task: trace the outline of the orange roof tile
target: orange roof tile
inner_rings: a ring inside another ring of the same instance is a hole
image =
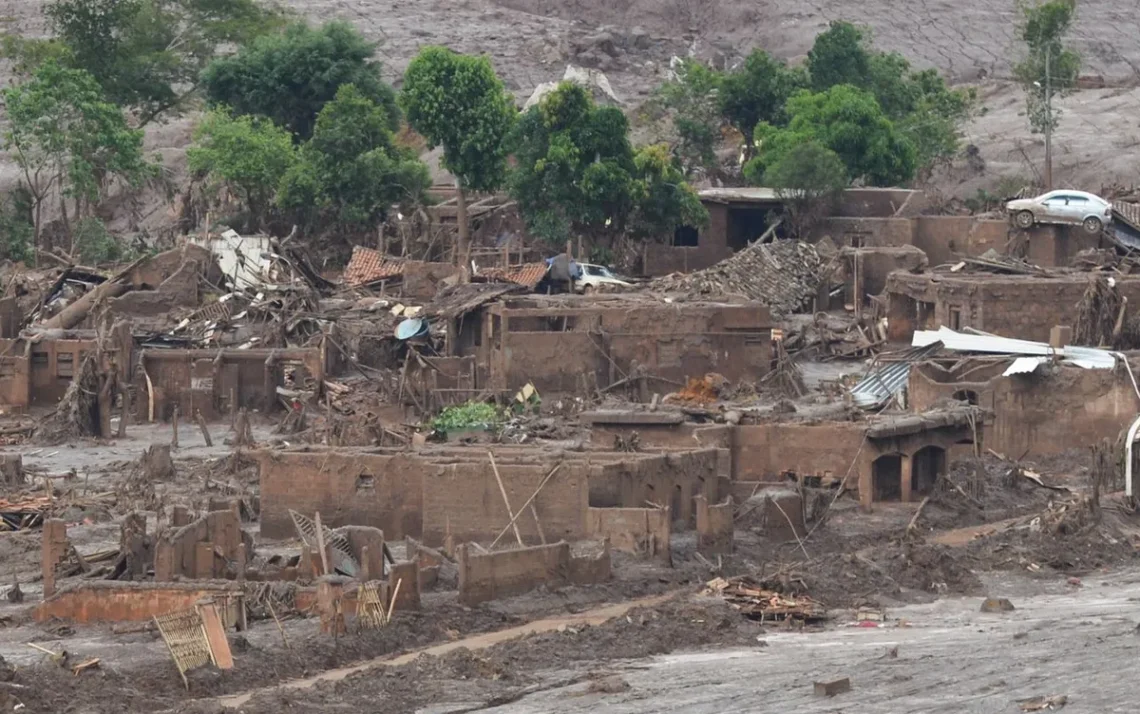
[[[356,286],[403,274],[404,266],[403,261],[388,259],[375,250],[361,246],[354,246],[352,257],[344,273],[344,282],[349,285]]]
[[[517,266],[513,266],[507,269],[499,268],[486,269],[481,273],[485,276],[519,284],[533,290],[546,274],[548,267],[545,263],[533,263]]]

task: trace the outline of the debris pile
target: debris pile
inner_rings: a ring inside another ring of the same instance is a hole
[[[730,579],[718,578],[706,583],[705,594],[722,596],[733,608],[742,612],[746,617],[763,622],[779,622],[791,620],[807,624],[822,622],[827,619],[826,610],[808,595],[789,596],[764,588],[754,580],[746,576],[739,576]]]
[[[740,298],[768,305],[774,315],[789,315],[810,306],[820,287],[830,272],[823,264],[819,254],[811,244],[795,241],[777,241],[772,243],[755,242],[732,256],[706,269],[687,274],[673,274],[651,281],[648,285],[650,291],[683,295],[689,298],[701,297]]]

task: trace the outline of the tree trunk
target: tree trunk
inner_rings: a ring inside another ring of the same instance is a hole
[[[456,177],[457,205],[457,226],[458,230],[457,263],[462,269],[462,275],[469,275],[470,267],[470,241],[465,190],[460,179]]]
[[[61,217],[63,224],[64,234],[68,244],[68,252],[74,259],[75,253],[75,240],[72,231],[67,209],[65,198],[61,189],[59,201]]]
[[[33,266],[39,267],[39,251],[44,248],[41,244],[42,220],[42,198],[34,197],[34,219],[33,258]]]

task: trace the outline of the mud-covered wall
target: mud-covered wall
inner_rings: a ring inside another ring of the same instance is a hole
[[[1115,441],[1140,411],[1140,404],[1128,376],[1121,370],[1089,370],[1063,366],[1039,370],[1042,374],[1017,375],[1006,378],[999,377],[992,380],[993,420],[986,429],[986,446],[1015,459],[1025,453],[1030,457],[1056,454],[1067,450],[1087,448],[1105,438]]]
[[[317,451],[312,453],[263,451],[257,453],[260,473],[261,533],[264,538],[279,539],[296,537],[289,509],[311,518],[319,511],[324,525],[331,527],[361,525],[379,528],[390,539],[419,536],[422,529],[424,475],[439,468],[416,456],[346,451]]]
[[[587,515],[589,537],[595,539],[608,539],[613,549],[649,558],[654,558],[670,562],[671,518],[667,509],[647,508],[598,508],[590,507]]]
[[[697,542],[698,551],[708,554],[722,554],[732,552],[734,544],[734,518],[735,510],[731,499],[719,504],[712,504],[705,497],[699,496],[695,499],[696,510]]]
[[[1046,342],[1054,325],[1075,325],[1078,304],[1088,286],[1089,277],[1084,275],[1060,278],[988,275],[976,278],[892,273],[887,280],[889,335],[894,340],[909,341],[916,329],[937,329],[943,326],[955,329],[969,327],[1007,337]],[[1140,298],[1140,279],[1117,277],[1117,289],[1134,304]]]
[[[569,543],[562,542],[550,545],[501,551],[475,555],[465,543],[456,550],[459,567],[459,601],[469,606],[496,599],[524,593],[541,586],[552,588],[570,584],[581,585],[597,584],[610,578],[610,560],[608,548],[598,558],[573,558]]]
[[[716,371],[732,381],[759,378],[768,372],[770,356],[770,314],[764,305],[669,305],[620,300],[607,303],[569,303],[539,306],[533,301],[520,300],[488,310],[485,317],[483,354],[490,367],[491,387],[510,391],[531,382],[542,392],[575,392],[591,381],[603,388],[629,375],[635,366],[661,378],[683,383],[685,379]]]
[[[224,576],[227,562],[239,562],[239,549],[242,544],[242,533],[239,515],[235,509],[211,512],[193,522],[159,539],[155,549],[155,581],[169,581],[179,578],[212,579]]]
[[[506,527],[510,520],[493,468],[487,459],[441,465],[425,472],[423,484],[423,515],[422,534],[424,542],[433,546],[441,545],[448,532],[458,541],[491,541]],[[550,472],[559,467],[533,501],[544,536],[548,541],[581,539],[587,536],[586,517],[589,465],[583,462],[539,461],[525,464],[507,463],[500,460],[496,465],[513,511],[518,513]],[[526,544],[539,543],[538,525],[528,506],[515,521]],[[512,528],[499,543],[516,543]]]
[[[82,624],[139,621],[146,621],[158,616],[192,609],[200,600],[220,597],[224,600],[241,592],[236,583],[199,581],[194,583],[123,583],[103,582],[85,583],[59,592],[36,607],[32,614],[37,623],[55,619]],[[234,616],[228,613],[224,619],[231,620]]]

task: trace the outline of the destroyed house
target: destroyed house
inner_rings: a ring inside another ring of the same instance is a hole
[[[954,452],[975,450],[975,433],[981,449],[980,425],[985,415],[977,408],[963,405],[911,414],[882,415],[859,421],[786,419],[736,425],[711,425],[686,422],[679,411],[608,411],[583,414],[583,420],[591,424],[592,441],[597,445],[629,440],[635,432],[643,448],[682,449],[708,445],[729,450],[730,493],[741,502],[761,489],[794,482],[816,487],[843,488],[857,492],[863,506],[882,501],[910,501],[929,492],[938,476],[945,473]]]
[[[665,393],[688,378],[715,372],[732,381],[760,379],[769,369],[771,324],[767,307],[757,303],[733,304],[711,302],[665,303],[634,295],[619,295],[584,297],[575,295],[508,297],[481,306],[466,316],[453,342],[453,357],[476,357],[476,387],[502,391],[516,390],[530,382],[542,393],[577,393],[602,389],[645,377],[651,390]]]
[[[64,395],[87,356],[98,349],[98,337],[94,331],[63,331],[26,338],[0,339],[0,409],[7,411],[21,411],[28,408],[54,406]],[[119,377],[125,382],[129,376],[133,345],[129,330],[121,327],[104,345],[104,362],[99,369],[118,369]]]
[[[149,349],[141,351],[138,358],[142,368],[134,382],[139,395],[148,395],[153,418],[169,420],[176,405],[182,415],[193,415],[199,412],[208,420],[228,415],[241,408],[271,413],[299,396],[304,400],[316,393],[326,372],[325,349],[311,348],[255,349]]]
[[[888,276],[886,286],[888,305],[888,334],[892,340],[909,341],[915,330],[935,330],[941,327],[957,330],[968,328],[1019,339],[1047,341],[1054,325],[1075,325],[1080,303],[1093,277],[1090,273],[1071,271],[1040,275],[1010,275],[989,273],[959,274],[942,272],[915,274],[896,272]],[[1140,276],[1119,275],[1115,279],[1116,290],[1134,306],[1140,298]]]
[[[1090,369],[1066,362],[1020,358],[1010,355],[965,357],[953,355],[916,364],[911,368],[907,390],[907,401],[913,411],[922,411],[951,400],[979,405],[988,415],[978,426],[987,448],[1014,458],[1021,457],[1036,458],[1087,447],[1105,437],[1115,440],[1140,413],[1140,399],[1126,369]]]

